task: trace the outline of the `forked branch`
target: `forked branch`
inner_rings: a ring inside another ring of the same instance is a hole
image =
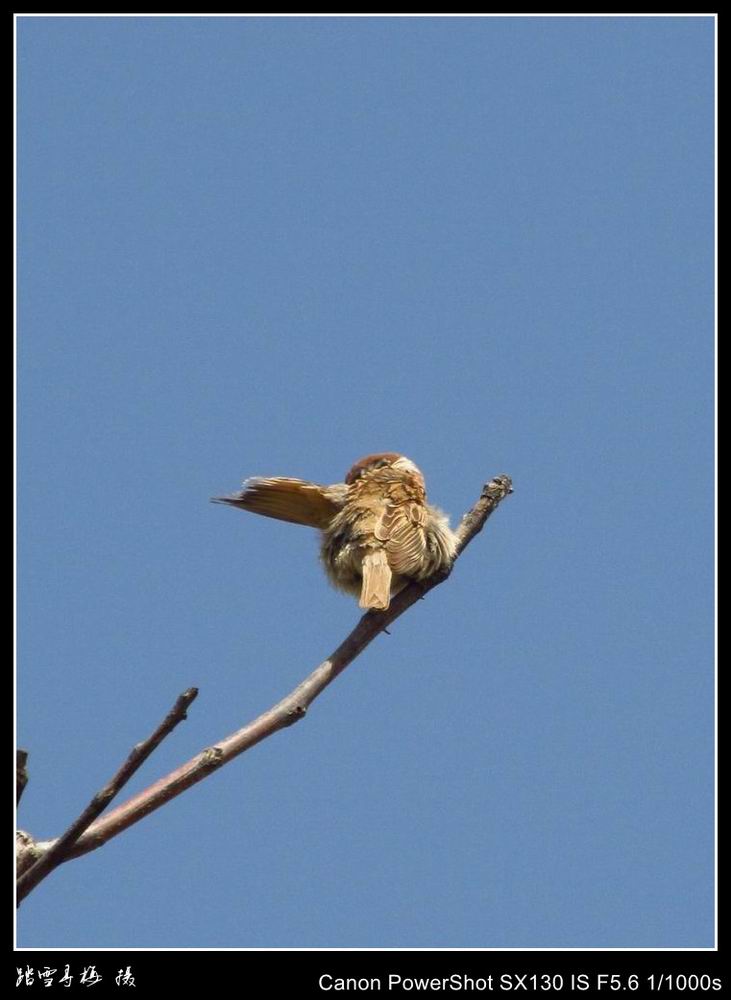
[[[134,747],[118,771],[104,787],[98,791],[87,806],[61,837],[46,845],[41,852],[31,839],[24,843],[19,851],[19,867],[22,871],[17,882],[17,904],[21,902],[29,892],[55,868],[72,855],[72,850],[81,837],[162,741],[186,716],[188,707],[197,696],[197,688],[190,688],[181,694],[166,717],[149,737]],[[26,865],[22,862],[33,859],[32,863]]]

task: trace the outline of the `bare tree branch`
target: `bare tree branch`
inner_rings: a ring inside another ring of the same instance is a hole
[[[451,569],[419,583],[412,583],[395,595],[387,611],[368,611],[338,648],[288,695],[270,709],[236,732],[202,751],[186,763],[99,819],[74,839],[75,845],[64,847],[64,860],[79,856],[97,848],[261,741],[304,717],[310,704],[366,647],[379,634],[429,591],[444,581],[451,573]],[[464,516],[457,530],[458,542],[456,559],[484,525],[487,519],[505,497],[512,493],[512,482],[507,475],[499,475],[486,484],[476,504]],[[48,849],[53,850],[60,841],[54,841]]]
[[[148,738],[135,746],[116,774],[93,798],[89,804],[74,822],[19,878],[17,884],[17,904],[55,868],[68,858],[71,850],[80,838],[168,734],[186,717],[187,709],[198,694],[197,688],[190,688],[181,694],[164,720]]]
[[[27,831],[21,830],[16,830],[16,878],[19,878],[42,854],[46,845],[44,844],[39,845],[36,841]]]

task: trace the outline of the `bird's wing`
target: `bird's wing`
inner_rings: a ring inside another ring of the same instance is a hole
[[[324,529],[342,506],[338,488],[325,486],[297,479],[281,477],[271,478],[256,477],[245,481],[241,491],[233,495],[213,498],[213,502],[223,503],[265,516],[293,523]]]
[[[416,572],[422,564],[426,547],[426,539],[424,527],[426,516],[426,509],[419,503],[406,501],[398,503],[388,503],[381,514],[375,528],[375,536],[383,542],[388,556],[388,562],[395,573],[408,576]]]

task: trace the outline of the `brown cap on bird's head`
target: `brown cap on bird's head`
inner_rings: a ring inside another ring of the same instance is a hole
[[[350,469],[345,478],[345,483],[349,485],[362,476],[368,470],[373,468],[384,467],[392,464],[403,457],[399,453],[389,452],[368,455],[358,460]]]

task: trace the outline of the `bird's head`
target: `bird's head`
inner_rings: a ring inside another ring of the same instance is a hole
[[[420,470],[406,457],[394,452],[385,452],[366,456],[358,460],[351,468],[345,478],[345,484],[350,485],[367,473],[379,468],[393,467],[401,471],[408,472],[424,480]]]

